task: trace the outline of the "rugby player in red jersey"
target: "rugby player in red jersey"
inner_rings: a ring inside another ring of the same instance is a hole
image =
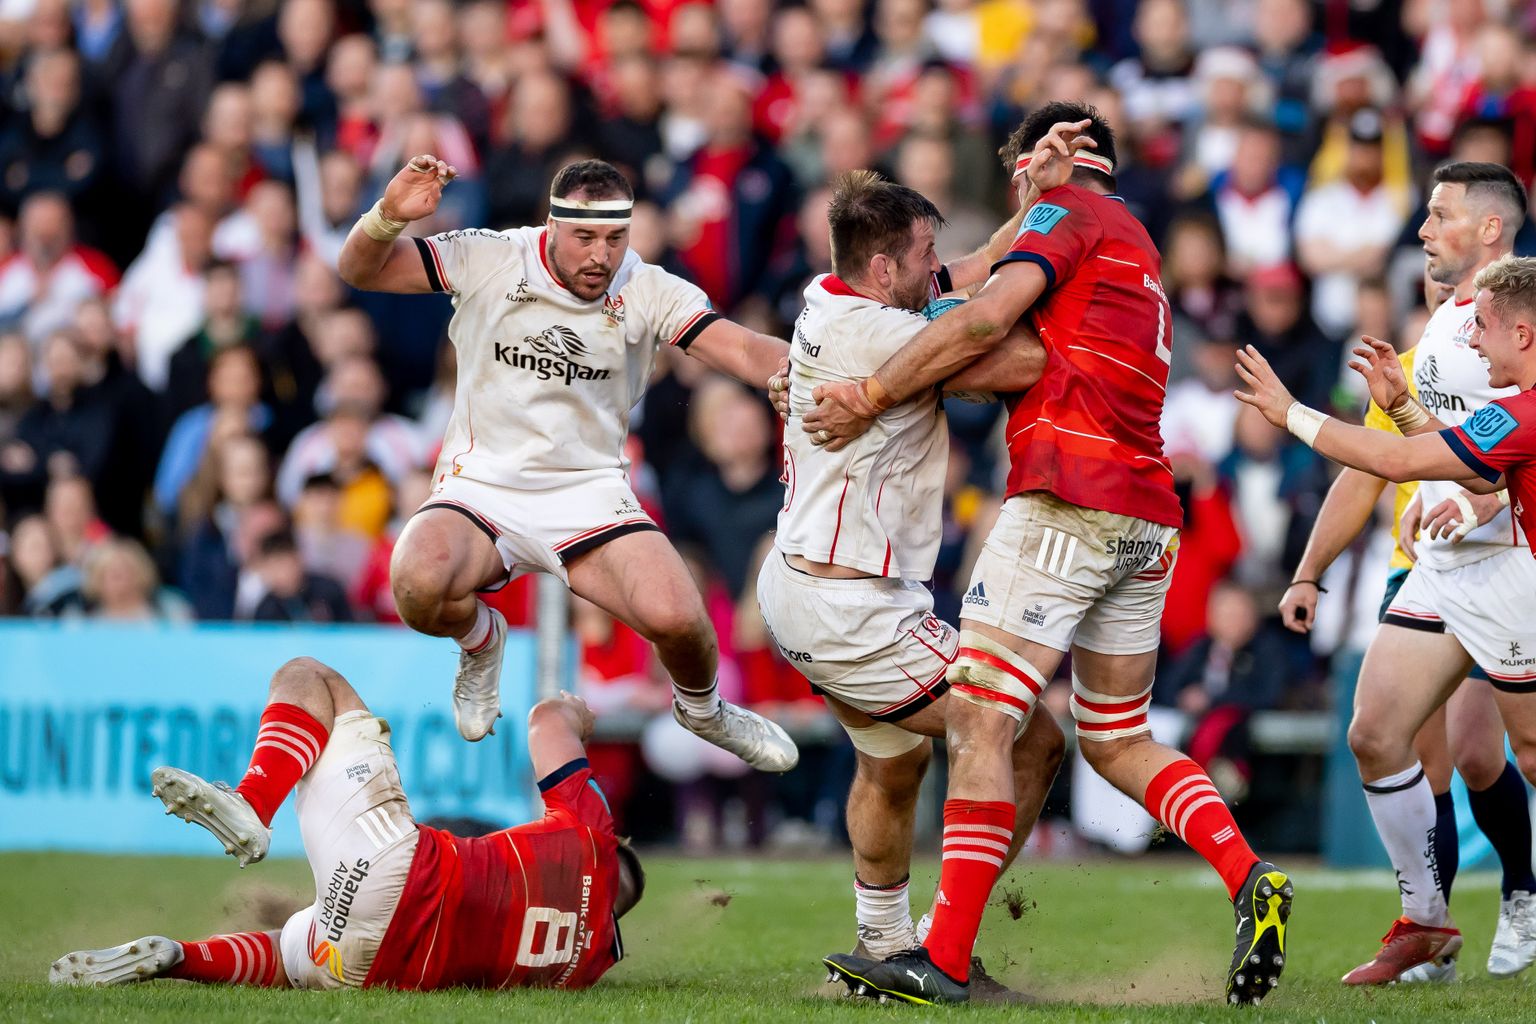
[[[1160,257],[1143,227],[1114,194],[1114,134],[1096,110],[1083,104],[1052,103],[1029,115],[1003,150],[1023,204],[1033,184],[1041,190],[1013,246],[975,297],[925,328],[870,378],[817,388],[818,408],[802,422],[815,441],[837,447],[863,432],[880,412],[937,383],[998,344],[1024,316],[1047,350],[1041,381],[1012,402],[1006,431],[1011,462],[1006,501],[974,570],[962,609],[960,649],[948,676],[956,697],[946,722],[951,762],[940,881],[933,924],[923,946],[882,962],[837,953],[824,961],[857,992],[925,1003],[967,1000],[967,972],[980,918],[1013,832],[1013,792],[1008,757],[1014,739],[1067,652],[1072,652],[1073,711],[1081,749],[1091,766],[1212,863],[1234,902],[1238,938],[1225,985],[1230,1002],[1257,1002],[1279,981],[1292,894],[1290,877],[1252,852],[1207,774],[1183,754],[1152,739],[1147,716],[1163,607],[1182,517],[1159,432],[1170,356],[1170,308],[1160,282]],[[1035,145],[1057,122],[1077,122],[1092,146],[1062,157],[1035,154]]]
[[[583,746],[594,720],[584,701],[569,695],[540,702],[529,715],[528,746],[546,810],[538,821],[469,839],[415,823],[396,768],[387,722],[371,714],[346,679],[318,661],[301,657],[285,664],[274,676],[249,769],[236,790],[171,767],[153,772],[154,789],[171,813],[208,828],[243,865],[266,856],[272,815],[291,791],[295,793],[300,830],[316,883],[316,902],[293,915],[281,930],[220,935],[194,943],[150,935],[113,948],[71,953],[53,963],[48,977],[55,984],[108,985],[167,977],[210,983],[326,989],[382,987],[406,989],[544,987],[587,988],[622,957],[617,920],[640,900],[645,878],[634,853],[616,837],[608,806],[588,768]]]

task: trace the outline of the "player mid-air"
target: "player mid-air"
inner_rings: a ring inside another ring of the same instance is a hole
[[[1345,424],[1294,400],[1256,349],[1239,351],[1238,373],[1251,390],[1237,396],[1323,455],[1346,466],[1393,481],[1454,481],[1476,494],[1504,493],[1529,545],[1536,546],[1536,384],[1536,259],[1506,256],[1484,267],[1475,277],[1474,328],[1466,342],[1485,363],[1492,388],[1518,387],[1518,393],[1495,399],[1459,425],[1449,427],[1409,395],[1406,380],[1390,346],[1376,340],[1356,348],[1353,366],[1367,378],[1374,401],[1393,416],[1406,437]],[[1449,698],[1472,663],[1486,667],[1519,767],[1528,780],[1536,776],[1536,663],[1536,560],[1517,550],[1517,559],[1494,555],[1457,570],[1436,572],[1434,583],[1444,594],[1424,620],[1440,629],[1407,630],[1399,641],[1415,670],[1402,675],[1373,738],[1373,751],[1393,778],[1405,778],[1391,793],[1400,798],[1396,816],[1423,830],[1433,827],[1434,805],[1415,763],[1411,740],[1429,716]],[[1404,884],[1404,916],[1392,927],[1377,958],[1351,974],[1381,970],[1364,981],[1387,982],[1401,969],[1438,958],[1460,942],[1431,876],[1433,854],[1383,833],[1389,855]]]
[[[424,154],[412,159],[389,183],[383,196],[352,230],[339,257],[340,276],[355,287],[389,293],[451,293],[455,311],[447,331],[459,357],[455,403],[428,501],[410,520],[394,551],[390,580],[401,617],[418,632],[455,638],[461,650],[454,690],[455,721],[466,740],[481,740],[500,716],[499,685],[506,621],[476,596],[526,572],[547,572],[651,641],[674,683],[674,716],[687,728],[760,769],[783,772],[795,766],[799,754],[784,730],[755,714],[721,701],[716,690],[717,640],[694,579],[630,490],[623,447],[630,411],[646,390],[658,344],[676,345],[711,367],[762,388],[788,350],[783,341],[747,330],[713,312],[700,288],[640,259],[627,245],[633,190],[612,165],[591,159],[561,167],[551,183],[550,216],[544,225],[506,231],[464,230],[409,240],[399,237],[409,223],[432,215],[455,169]]]
[[[833,273],[816,277],[805,290],[806,305],[795,326],[789,372],[769,385],[781,403],[788,396],[784,451],[785,503],[779,515],[774,547],[760,569],[757,592],[761,613],[776,643],[831,709],[851,738],[856,757],[846,816],[854,866],[858,951],[878,959],[916,946],[923,935],[912,921],[908,889],[916,802],[935,736],[942,736],[951,701],[945,676],[959,646],[957,631],[933,615],[933,596],[923,583],[932,577],[943,533],[942,511],[949,450],[947,424],[937,388],[885,412],[870,431],[837,452],[816,446],[797,426],[817,385],[866,376],[924,326],[933,292],[977,285],[1016,235],[1017,223],[1003,225],[988,252],[941,267],[934,252],[935,232],[944,219],[921,194],[866,171],[852,171],[834,180],[828,212]],[[1053,718],[1035,716],[1013,745],[1016,810],[1011,843],[989,843],[985,854],[1006,867],[1034,825],[1061,760],[1065,742]],[[1036,338],[1019,335],[944,382],[945,391],[1004,392],[1024,390],[1038,379],[1045,355]]]
[[[1506,667],[1481,660],[1462,684],[1468,648],[1458,641],[1458,622],[1496,617],[1501,588],[1524,577],[1528,555],[1500,495],[1468,493],[1453,481],[1425,481],[1412,501],[1402,501],[1402,546],[1416,557],[1390,578],[1379,629],[1366,654],[1356,690],[1349,736],[1376,828],[1397,867],[1404,919],[1392,925],[1377,956],[1344,976],[1348,984],[1453,980],[1461,936],[1452,924],[1447,905],[1458,858],[1448,747],[1466,783],[1474,816],[1505,867],[1498,924],[1487,962],[1491,976],[1512,977],[1536,961],[1536,881],[1531,869],[1531,832],[1525,784],[1504,755],[1504,732],[1493,690],[1512,685]],[[1417,346],[1401,360],[1418,403],[1448,427],[1464,424],[1492,401],[1518,393],[1515,387],[1493,387],[1484,362],[1473,347],[1475,278],[1483,268],[1509,253],[1526,207],[1526,193],[1513,172],[1498,164],[1459,162],[1437,168],[1427,216],[1420,228],[1430,284],[1450,288],[1450,295],[1436,306]],[[1321,574],[1365,524],[1384,481],[1347,468],[1331,488],[1282,609],[1293,624],[1293,609],[1314,607]],[[1413,755],[1402,763],[1403,694],[1410,689],[1419,694],[1450,694],[1415,737]],[[1374,404],[1368,422],[1396,434],[1394,420]],[[1420,405],[1402,402],[1394,414],[1412,421]]]
[[[1005,503],[975,568],[963,609],[957,659],[948,673],[953,697],[947,723],[951,759],[939,901],[925,945],[882,961],[834,953],[824,962],[858,991],[924,1003],[968,999],[967,971],[981,916],[1002,864],[980,854],[1011,842],[1014,824],[1012,741],[1067,652],[1072,651],[1073,714],[1081,747],[1089,764],[1203,856],[1219,873],[1234,904],[1237,940],[1225,983],[1229,1001],[1254,1002],[1268,994],[1283,970],[1293,883],[1286,874],[1253,853],[1207,774],[1188,757],[1151,739],[1148,713],[1161,616],[1182,517],[1159,427],[1169,367],[1169,305],[1161,286],[1160,258],[1147,233],[1114,194],[1115,137],[1098,111],[1079,103],[1050,103],[1028,116],[1003,151],[1022,204],[1030,198],[1032,148],[1056,123],[1088,121],[1069,184],[1044,190],[1025,217],[1022,233],[974,298],[925,327],[870,378],[818,387],[819,406],[802,421],[814,439],[838,449],[870,428],[880,414],[944,379],[997,345],[1024,316],[1047,349],[1042,380],[1010,404],[1007,439],[1011,462]]]
[[[583,746],[594,720],[584,701],[568,695],[539,702],[529,714],[528,746],[546,812],[538,821],[471,839],[416,824],[398,775],[388,723],[374,716],[345,678],[318,661],[299,657],[275,673],[249,768],[236,790],[171,767],[152,773],[156,793],[170,813],[207,828],[242,865],[266,856],[272,816],[291,791],[316,890],[315,902],[292,916],[280,931],[234,933],[189,943],[151,935],[116,947],[68,953],[53,964],[48,977],[57,985],[110,985],[164,977],[211,983],[307,988],[587,987],[623,956],[617,921],[642,897],[645,877],[635,854],[616,836],[608,806],[587,765]]]

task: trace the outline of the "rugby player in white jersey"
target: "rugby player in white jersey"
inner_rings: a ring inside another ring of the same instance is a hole
[[[1418,527],[1415,565],[1389,604],[1362,664],[1348,740],[1358,764],[1372,818],[1397,873],[1404,914],[1390,928],[1376,957],[1345,975],[1345,984],[1387,984],[1423,964],[1445,969],[1463,944],[1441,892],[1434,796],[1412,742],[1422,726],[1460,687],[1482,685],[1462,682],[1475,663],[1485,671],[1506,720],[1514,709],[1509,696],[1536,690],[1536,662],[1523,652],[1536,649],[1531,609],[1536,599],[1536,566],[1503,498],[1496,494],[1473,494],[1451,480],[1423,480],[1419,485],[1420,517],[1405,519],[1404,540]],[[1454,286],[1454,295],[1435,310],[1417,347],[1413,371],[1419,402],[1407,397],[1407,382],[1388,346],[1367,339],[1396,372],[1402,391],[1373,397],[1406,434],[1435,421],[1446,428],[1461,426],[1492,401],[1518,393],[1519,387],[1492,387],[1486,363],[1475,348],[1477,273],[1509,252],[1526,210],[1526,191],[1507,168],[1489,163],[1455,163],[1437,170],[1427,218],[1420,230],[1432,281]],[[1509,977],[1536,960],[1536,911],[1527,892],[1504,901],[1490,970]],[[1501,744],[1496,729],[1485,732],[1488,741]]]
[[[774,723],[720,700],[716,691],[717,641],[697,588],[680,557],[638,503],[629,485],[623,447],[631,410],[646,389],[658,344],[671,344],[743,382],[763,387],[788,350],[783,341],[750,331],[714,313],[700,288],[642,260],[627,247],[633,190],[616,168],[595,159],[567,165],[554,176],[547,223],[508,231],[464,230],[415,239],[398,238],[408,223],[432,215],[455,169],[429,154],[413,158],[389,183],[382,198],[353,228],[339,257],[341,277],[356,288],[397,293],[446,292],[454,297],[449,336],[459,356],[455,404],[428,500],[403,531],[390,566],[393,592],[403,621],[422,633],[455,638],[461,649],[453,705],[460,734],[473,742],[488,734],[499,716],[499,680],[506,624],[476,596],[526,572],[547,572],[651,641],[674,683],[674,714],[683,726],[762,770],[786,772],[799,760],[794,742]]]
[[[1504,729],[1487,673],[1477,666],[1416,735],[1413,747],[1430,785],[1437,813],[1434,832],[1439,889],[1448,903],[1459,860],[1456,814],[1450,789],[1452,766],[1464,779],[1473,816],[1498,856],[1502,869],[1500,912],[1486,967],[1493,977],[1511,977],[1529,967],[1536,955],[1536,879],[1533,875],[1531,829],[1526,788],[1518,769],[1504,756]],[[1323,574],[1369,521],[1386,480],[1346,467],[1333,482],[1280,608],[1286,626],[1303,634],[1313,627]],[[1480,219],[1467,215],[1468,196],[1465,187],[1442,189],[1436,198],[1441,216],[1422,226],[1425,244],[1437,250],[1432,277],[1426,267],[1425,298],[1433,313],[1463,297],[1455,316],[1434,322],[1443,343],[1451,330],[1464,336],[1474,308],[1467,289],[1477,271],[1508,249],[1505,235],[1479,238]],[[1417,481],[1396,486],[1394,536],[1397,543],[1379,616],[1385,621],[1413,567],[1419,523],[1429,524]],[[1452,546],[1472,531],[1477,516],[1489,520],[1503,508],[1497,496],[1463,493],[1474,517],[1466,517],[1454,498],[1440,502],[1429,533],[1448,533]],[[1418,398],[1432,414],[1466,401],[1463,396],[1445,390],[1445,371],[1439,360],[1423,374],[1431,388]],[[1458,978],[1454,954],[1404,971],[1398,982],[1450,982]],[[1377,705],[1395,692],[1396,680],[1376,678],[1356,714],[1374,713]],[[1372,402],[1364,422],[1394,435],[1399,432],[1388,414]],[[1441,168],[1436,181],[1452,185],[1480,165],[1454,164]],[[1398,356],[1413,390],[1417,357],[1429,351],[1418,346]],[[1470,367],[1457,360],[1453,365],[1472,374],[1477,390],[1490,392],[1480,362]],[[1477,172],[1501,179],[1506,172],[1499,168]],[[1433,559],[1445,542],[1430,539]]]
[[[776,377],[769,387],[788,390],[789,421],[784,437],[785,498],[772,551],[759,571],[758,596],[761,612],[777,645],[823,698],[850,736],[856,751],[856,771],[848,796],[846,821],[855,865],[854,891],[860,955],[881,959],[919,944],[910,911],[908,888],[916,799],[935,736],[944,736],[949,686],[945,676],[957,653],[958,632],[933,615],[933,597],[923,582],[931,579],[942,537],[942,511],[949,436],[938,389],[930,389],[882,414],[870,431],[837,452],[816,446],[798,424],[817,385],[867,377],[925,325],[936,282],[946,290],[980,284],[989,264],[973,260],[941,268],[934,251],[935,231],[944,221],[932,203],[915,191],[861,169],[836,179],[828,211],[833,273],[816,277],[805,290],[806,305],[795,326],[788,379]],[[1050,716],[1040,715],[1021,731],[1013,750],[1017,820],[1012,843],[996,843],[999,861],[1012,861],[1038,816],[1065,749],[1061,731]],[[1038,380],[1045,363],[1043,346],[1026,330],[946,382],[944,391],[1019,392]],[[1000,251],[1011,242],[1018,225],[1012,222],[999,232]]]

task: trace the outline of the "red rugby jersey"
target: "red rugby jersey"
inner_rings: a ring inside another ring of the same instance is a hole
[[[409,989],[537,987],[583,988],[591,985],[623,955],[613,906],[618,889],[617,841],[608,807],[583,758],[562,767],[539,783],[547,809],[543,819],[481,837],[463,838],[424,825],[403,894],[364,985]]]
[[[1007,494],[1046,491],[1071,504],[1135,517],[1176,528],[1182,524],[1182,513],[1163,451],[1160,424],[1169,372],[1171,311],[1160,282],[1160,256],[1145,230],[1119,200],[1071,184],[1047,192],[1027,215],[1018,238],[997,266],[1014,261],[1031,261],[1044,271],[1048,288],[1028,314],[1048,353],[1042,380],[1012,403],[1006,433],[1011,462]]]
[[[1495,483],[1504,475],[1513,512],[1532,550],[1536,555],[1536,388],[1494,401],[1481,409],[1460,426],[1442,431],[1441,435],[1468,467],[1490,483]]]

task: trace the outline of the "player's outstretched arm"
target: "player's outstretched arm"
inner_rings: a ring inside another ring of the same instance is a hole
[[[1036,264],[1021,260],[1000,266],[974,298],[930,323],[865,380],[818,386],[812,396],[819,404],[802,419],[802,428],[813,436],[814,443],[836,451],[864,432],[879,414],[951,376],[997,346],[1047,287],[1046,275]]]
[[[1044,347],[1033,330],[1021,322],[994,348],[943,382],[944,391],[1005,393],[1024,391],[1038,382],[1044,371],[1047,357]]]
[[[436,212],[444,187],[456,174],[456,169],[430,154],[423,154],[412,159],[387,185],[383,196],[353,227],[339,255],[338,270],[346,284],[364,290],[410,294],[431,292],[433,288],[421,258],[412,241],[398,239],[408,223],[429,217]]]
[[[712,368],[735,378],[755,389],[763,389],[788,357],[789,345],[781,339],[758,333],[732,321],[721,318],[713,321],[688,345],[687,354],[699,360]]]
[[[582,698],[563,692],[557,696],[540,701],[530,711],[528,722],[528,747],[536,778],[542,779],[573,761],[585,757],[584,743],[591,737],[595,716]]]
[[[1251,345],[1238,351],[1237,373],[1252,391],[1235,391],[1236,398],[1260,410],[1269,422],[1288,431],[1324,456],[1342,464],[1397,483],[1424,480],[1453,480],[1480,494],[1501,490],[1503,482],[1493,483],[1476,476],[1438,433],[1404,438],[1364,427],[1343,423],[1294,400],[1262,355]]]
[[[1018,235],[1023,219],[1032,203],[1023,206],[1001,226],[994,233],[986,243],[976,250],[945,265],[948,272],[952,289],[958,291],[966,290],[985,281],[991,269],[1006,253]]]

